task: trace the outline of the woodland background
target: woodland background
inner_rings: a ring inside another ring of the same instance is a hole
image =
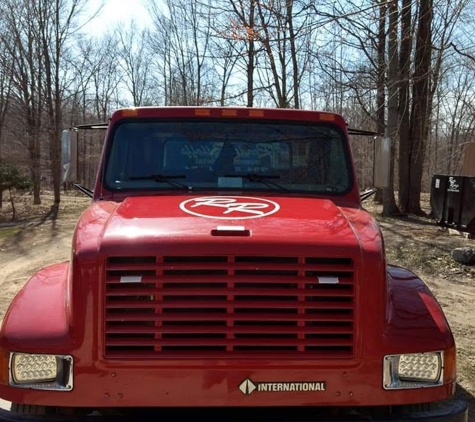
[[[62,129],[79,124],[106,121],[113,110],[125,106],[158,105],[277,107],[327,110],[343,114],[350,127],[375,131],[392,139],[394,153],[392,186],[383,191],[383,214],[402,212],[421,214],[420,195],[430,189],[431,174],[457,174],[461,168],[464,148],[475,141],[475,0],[335,0],[143,0],[152,22],[150,27],[132,22],[111,29],[99,37],[88,34],[84,29],[85,22],[101,25],[100,10],[91,11],[87,0],[1,0],[0,5],[0,167],[13,166],[29,178],[33,204],[41,204],[43,190],[53,191],[55,204],[59,206],[62,190],[60,166]],[[102,141],[101,134],[82,134],[80,170],[84,184],[92,186]],[[351,139],[361,189],[372,185],[373,138]],[[0,170],[0,191],[8,187]]]

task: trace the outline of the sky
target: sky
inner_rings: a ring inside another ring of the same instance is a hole
[[[99,36],[105,32],[110,28],[118,24],[128,23],[133,19],[140,25],[147,26],[151,22],[144,4],[144,0],[88,0],[88,8],[85,12],[89,17],[103,5],[99,15],[85,26],[82,30],[86,33]],[[85,20],[88,20],[85,15]]]

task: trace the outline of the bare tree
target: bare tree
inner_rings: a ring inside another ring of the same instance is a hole
[[[152,65],[151,56],[147,47],[148,37],[148,29],[139,30],[136,21],[132,21],[127,29],[121,27],[116,28],[114,36],[118,41],[119,46],[117,59],[123,75],[123,82],[129,95],[131,95],[133,106],[151,105],[152,101],[150,94],[151,67]]]
[[[43,73],[44,69],[38,37],[39,33],[37,15],[34,4],[26,0],[6,0],[0,4],[0,12],[5,30],[2,34],[2,43],[8,58],[6,64],[9,68],[13,77],[12,84],[12,95],[14,99],[14,107],[18,121],[16,123],[16,137],[28,150],[30,175],[32,183],[34,204],[41,204],[40,192],[41,166],[40,160],[41,154],[42,116],[44,105]]]
[[[48,119],[47,118],[49,141],[50,161],[53,185],[55,209],[59,207],[60,200],[61,174],[61,140],[64,93],[65,84],[68,77],[68,72],[63,66],[64,61],[70,39],[76,28],[78,15],[82,12],[87,0],[39,0],[33,4],[38,25],[39,45],[42,56],[44,73],[45,103]]]
[[[162,63],[162,75],[165,79],[164,84],[167,96],[166,105],[202,105],[213,101],[216,96],[216,87],[212,79],[215,74],[212,66],[209,62],[210,35],[211,29],[209,24],[211,17],[211,10],[208,6],[192,0],[168,0],[164,3],[167,9],[167,14],[152,0],[148,0],[147,5],[154,22],[154,29],[151,35],[151,45],[155,54]]]
[[[112,34],[105,34],[102,38],[94,42],[93,51],[90,64],[94,71],[92,74],[92,88],[94,114],[99,120],[106,121],[111,110],[114,99],[119,96],[118,91],[121,78],[121,73],[118,65],[119,57],[119,52],[117,46],[117,42],[115,38]]]
[[[378,37],[377,50],[377,103],[376,107],[377,111],[377,131],[379,135],[383,135],[385,131],[385,114],[386,94],[385,90],[386,82],[386,30],[387,4],[386,0],[378,0],[379,16]]]
[[[268,3],[257,2],[258,30],[258,39],[266,58],[266,66],[259,67],[259,74],[264,86],[268,87],[267,91],[273,99],[276,106],[282,108],[291,107],[300,108],[300,82],[306,69],[309,56],[306,46],[309,38],[308,23],[310,5],[304,2],[298,3],[299,7],[296,11],[294,0],[274,0]]]
[[[257,34],[256,25],[256,8],[257,0],[251,0],[247,1],[241,0],[229,0],[232,12],[225,15],[227,20],[225,24],[227,28],[220,31],[220,34],[230,34],[226,36],[229,41],[234,44],[243,44],[244,54],[241,55],[241,47],[236,48],[236,58],[240,56],[243,61],[243,66],[245,70],[246,90],[246,106],[251,108],[254,104],[254,77],[255,73],[256,59],[258,52],[256,45],[256,38]]]
[[[228,99],[228,90],[230,83],[230,81],[237,63],[241,55],[240,54],[236,54],[237,50],[232,39],[218,37],[212,37],[211,44],[212,57],[216,67],[216,72],[220,82],[220,93],[218,102],[220,106],[225,106]]]
[[[425,143],[427,138],[429,117],[428,110],[429,105],[428,101],[430,93],[431,53],[432,42],[431,29],[433,12],[432,5],[432,0],[421,0],[419,8],[417,33],[416,38],[415,55],[414,59],[416,64],[413,77],[414,81],[412,87],[412,104],[410,128],[409,165],[409,171],[404,175],[407,179],[406,185],[410,192],[406,202],[401,203],[402,211],[422,215],[423,213],[420,204],[421,184],[425,151]],[[404,182],[399,188],[404,189]]]
[[[4,129],[8,110],[11,99],[12,77],[13,77],[11,68],[8,64],[8,55],[5,54],[4,46],[0,42],[0,166],[2,162],[2,148]],[[0,186],[0,209],[3,205],[3,190]]]
[[[398,0],[390,0],[388,10],[389,18],[388,55],[388,113],[386,133],[391,142],[391,149],[390,176],[389,187],[383,189],[383,209],[382,214],[386,216],[396,214],[399,212],[395,199],[394,192],[394,168],[396,144],[398,129],[398,100],[399,64],[397,35],[397,31],[399,16]]]
[[[402,16],[400,33],[401,45],[400,51],[399,94],[399,107],[398,111],[399,117],[399,163],[398,170],[399,184],[398,197],[400,205],[407,203],[410,192],[409,185],[406,181],[410,166],[410,90],[411,52],[413,39],[412,35],[413,31],[412,24],[412,0],[403,0],[402,7]]]

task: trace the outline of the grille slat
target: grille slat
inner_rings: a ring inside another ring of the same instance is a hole
[[[140,360],[160,357],[162,359],[177,360],[177,355],[176,350],[162,350],[159,355],[153,353],[154,349],[153,346],[145,346],[137,347],[123,346],[121,347],[113,347],[108,353],[107,357],[111,359],[121,359],[125,356],[130,359],[135,359]],[[262,358],[267,360],[271,359],[276,360],[280,359],[285,360],[289,359],[289,352],[280,350],[276,348],[268,349],[263,348],[262,350],[253,350],[251,355],[253,359],[257,359]],[[186,350],[186,358],[191,360],[194,359],[202,359],[205,354],[207,359],[221,359],[226,355],[226,351],[221,348],[208,350],[204,354],[203,351],[190,348]],[[319,358],[327,358],[331,359],[342,358],[348,358],[347,346],[337,347],[322,347],[314,351]],[[234,350],[232,354],[232,359],[245,359],[250,357],[250,353],[245,350]]]
[[[150,264],[144,263],[124,263],[122,264],[116,263],[108,265],[107,271],[132,271],[155,270],[171,271],[202,270],[254,270],[291,271],[296,272],[300,270],[311,271],[338,272],[344,272],[352,269],[352,266],[337,265],[305,264],[270,263],[266,262],[261,263],[255,262],[245,263],[241,262],[225,263],[221,262],[201,263],[190,263],[186,262],[182,263],[177,262],[172,264],[168,263],[154,263]]]
[[[156,358],[197,357],[249,357],[270,356],[286,358],[293,357],[335,357],[348,358],[353,356],[355,302],[353,261],[348,258],[249,256],[181,256],[109,257],[106,264],[105,303],[105,352],[107,358],[142,357]]]
[[[110,314],[107,317],[107,321],[121,321],[125,322],[129,321],[144,322],[160,320],[165,321],[221,321],[225,322],[238,321],[304,321],[312,322],[329,321],[353,321],[353,317],[351,313],[344,315],[295,314],[258,313],[253,313],[245,314],[243,313],[231,314],[197,313],[186,312],[174,314],[161,314],[147,313],[139,314],[123,312],[124,313]]]
[[[338,276],[340,280],[339,284],[340,286],[345,284],[349,286],[353,285],[352,272],[340,273],[322,272],[316,275],[312,274],[305,275],[305,279],[301,280],[304,277],[292,276],[279,277],[263,275],[254,276],[246,275],[237,275],[233,276],[229,275],[222,276],[210,275],[205,276],[187,275],[176,276],[172,275],[164,275],[159,277],[155,275],[146,276],[142,276],[141,283],[156,283],[160,282],[173,283],[194,283],[198,284],[221,283],[260,283],[283,284],[293,284],[302,282],[318,284],[318,276]],[[106,284],[121,284],[120,275],[107,277]],[[125,271],[122,275],[126,275]],[[320,287],[325,286],[320,284]]]
[[[139,296],[148,295],[187,296],[191,295],[202,296],[221,296],[225,295],[244,296],[278,296],[282,297],[302,295],[310,297],[336,297],[340,298],[353,296],[352,292],[341,291],[336,294],[329,291],[306,288],[308,289],[276,289],[259,289],[221,288],[219,287],[211,289],[207,288],[200,288],[198,285],[192,288],[167,288],[145,289],[129,287],[125,287],[115,290],[109,290],[106,296],[128,296],[135,295]]]
[[[170,326],[157,327],[153,326],[146,327],[144,326],[126,325],[116,326],[112,325],[107,327],[107,334],[152,334],[158,332],[165,334],[226,334],[230,333],[239,334],[297,334],[301,333],[312,334],[352,334],[353,330],[351,326],[319,327],[300,327],[288,326],[274,327],[266,326],[258,327],[254,326],[246,327],[239,326],[233,327],[220,327],[212,326],[192,327]]]
[[[354,308],[353,304],[343,302],[331,303],[325,303],[305,301],[300,302],[296,300],[283,301],[263,301],[259,300],[253,301],[241,301],[230,304],[224,297],[221,301],[217,301],[210,298],[209,300],[172,300],[161,301],[151,300],[138,301],[140,300],[113,301],[107,302],[106,309],[139,309],[148,308],[152,309],[158,307],[166,309],[188,308],[192,309],[207,308],[227,309],[227,306],[242,309],[259,309],[272,306],[278,307],[284,309],[294,309],[298,308],[305,309],[346,309],[350,310]]]
[[[178,338],[174,339],[170,338],[155,339],[139,338],[130,338],[126,339],[107,339],[109,346],[154,346],[158,345],[162,346],[182,346],[187,347],[198,346],[225,346],[229,345],[238,346],[256,346],[256,339],[241,339],[243,338],[234,339],[218,338],[214,339],[206,338],[199,339],[185,338],[187,339]],[[352,346],[352,340],[334,339],[320,339],[322,340],[310,339],[301,340],[295,339],[272,339],[268,338],[262,341],[266,347],[275,346],[288,346],[293,347],[296,345],[329,347],[336,346]]]

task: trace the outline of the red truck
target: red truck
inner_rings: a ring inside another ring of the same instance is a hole
[[[424,283],[413,272],[386,264],[383,238],[377,223],[362,207],[350,150],[347,124],[340,115],[326,112],[245,108],[159,107],[122,109],[113,114],[108,125],[91,206],[82,214],[74,233],[70,262],[48,266],[34,275],[12,302],[0,331],[0,398],[12,403],[12,411],[0,411],[0,420],[47,420],[58,417],[131,417],[140,420],[143,410],[164,417],[234,420],[386,420],[467,421],[467,404],[450,399],[456,388],[456,351],[453,336],[439,304]]]

